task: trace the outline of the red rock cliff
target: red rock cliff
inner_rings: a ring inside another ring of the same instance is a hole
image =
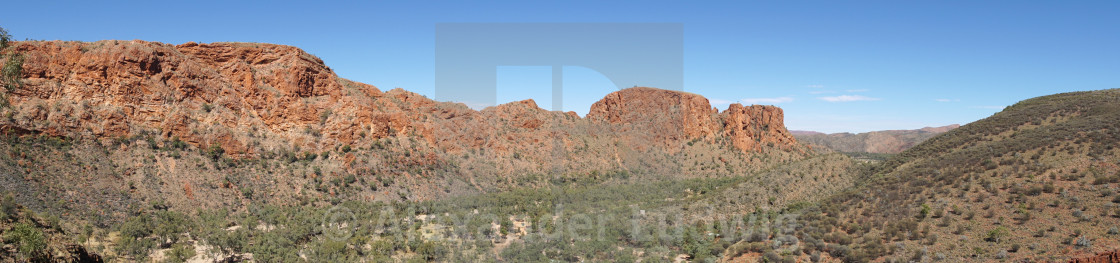
[[[1120,262],[1120,251],[1111,251],[1107,252],[1103,252],[1093,256],[1082,258],[1072,259],[1067,262],[1072,263],[1116,263]]]
[[[774,106],[753,105],[745,107],[737,103],[731,105],[721,115],[724,125],[722,129],[724,134],[731,139],[733,145],[744,151],[756,151],[765,146],[775,146],[784,149],[788,149],[796,144],[796,140],[784,125],[784,117],[782,109]]]
[[[709,103],[707,99],[699,95],[684,92],[638,87],[610,93],[592,106],[587,116],[589,120],[622,125],[635,125],[643,129],[651,129],[654,133],[654,139],[667,144],[677,143],[682,140],[703,139],[710,139],[718,135],[727,137],[735,147],[745,152],[756,151],[765,146],[771,146],[788,149],[796,145],[796,141],[784,126],[784,117],[781,109],[773,106],[754,105],[747,107],[733,103],[724,113],[718,113]]]
[[[23,86],[11,92],[4,126],[59,135],[105,139],[148,134],[180,139],[200,147],[218,146],[235,155],[290,148],[321,150],[389,136],[415,136],[450,153],[472,148],[489,148],[499,154],[519,153],[546,159],[565,151],[588,150],[588,138],[619,137],[639,147],[661,147],[672,153],[688,140],[728,143],[745,152],[771,145],[785,150],[797,144],[784,126],[782,112],[778,107],[734,105],[719,114],[704,97],[695,94],[651,88],[631,88],[612,93],[593,105],[585,120],[571,113],[550,112],[539,108],[530,100],[476,111],[454,103],[435,102],[420,95],[399,89],[383,92],[373,86],[340,78],[318,58],[292,46],[253,43],[167,44],[135,40],[87,42],[41,41],[18,42],[9,50],[24,54]],[[592,151],[598,154],[617,157],[618,152]]]
[[[253,148],[246,145],[254,134],[267,130],[296,144],[307,145],[348,143],[364,131],[377,134],[386,126],[393,126],[402,132],[409,123],[407,118],[392,113],[393,109],[377,109],[374,102],[384,95],[375,87],[339,78],[317,58],[295,47],[278,45],[243,43],[184,44],[176,46],[144,41],[101,41],[92,43],[48,41],[44,42],[19,42],[13,49],[24,54],[23,87],[14,91],[9,99],[16,114],[11,120],[16,126],[63,135],[90,135],[103,138],[126,136],[144,132],[159,133],[167,137],[178,137],[193,144],[205,146],[215,144],[232,153],[250,153]],[[327,135],[322,139],[302,135],[310,130]]]

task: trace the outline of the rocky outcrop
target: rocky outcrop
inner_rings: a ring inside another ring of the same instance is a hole
[[[1120,251],[1108,251],[1089,257],[1072,259],[1067,262],[1071,263],[1116,263],[1120,262]]]
[[[253,43],[167,44],[135,40],[91,42],[37,41],[17,42],[10,51],[24,53],[23,87],[12,92],[3,126],[64,136],[109,139],[156,135],[167,139],[176,138],[201,148],[219,146],[227,153],[238,156],[290,149],[321,151],[387,137],[415,137],[449,154],[483,147],[500,155],[515,153],[544,160],[563,152],[599,147],[587,141],[599,140],[606,146],[630,145],[641,151],[677,152],[687,141],[702,140],[712,143],[727,143],[744,152],[757,151],[767,146],[788,150],[797,144],[782,123],[782,109],[771,106],[742,106],[737,104],[720,114],[704,97],[695,94],[644,87],[626,89],[611,93],[593,105],[585,119],[574,114],[541,110],[531,99],[476,111],[456,103],[437,102],[401,88],[383,92],[376,87],[339,78],[321,59],[292,46]],[[594,153],[618,157],[618,152],[603,151]]]
[[[764,146],[788,149],[796,145],[796,139],[785,129],[783,112],[779,107],[755,105],[745,107],[740,104],[732,104],[722,114],[712,107],[707,99],[699,95],[684,92],[638,87],[614,92],[592,105],[586,119],[593,121],[605,122],[626,127],[633,126],[651,132],[655,141],[668,145],[676,144],[683,140],[705,139],[710,140],[717,136],[724,136],[730,140],[733,146],[745,152],[758,151]],[[652,112],[659,114],[648,114]]]
[[[586,118],[595,121],[605,121],[612,124],[632,125],[636,124],[678,128],[681,138],[673,139],[684,139],[699,138],[714,135],[716,126],[713,124],[712,115],[717,112],[710,105],[707,99],[699,95],[689,93],[643,87],[636,87],[611,93],[592,105]]]
[[[409,129],[410,121],[396,109],[378,109],[375,103],[385,95],[373,86],[340,79],[319,59],[295,47],[278,45],[243,43],[184,44],[176,46],[144,41],[101,41],[92,43],[48,41],[18,43],[13,50],[24,54],[23,87],[14,91],[10,97],[15,125],[60,135],[114,138],[144,133],[158,133],[167,138],[176,137],[199,146],[220,145],[227,153],[239,154],[252,153],[255,148],[248,145],[257,133],[280,137],[304,147],[319,147],[352,143],[363,133],[371,133],[375,136],[389,136],[385,130],[393,128],[401,133]]]
[[[784,117],[782,109],[772,106],[753,105],[745,107],[739,104],[732,104],[721,115],[724,124],[723,131],[726,136],[731,139],[733,146],[744,151],[757,151],[764,145],[771,147],[775,146],[786,149],[796,145],[796,141],[793,136],[784,125]]]

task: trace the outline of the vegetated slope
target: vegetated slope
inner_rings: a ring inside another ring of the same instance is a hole
[[[799,131],[791,131],[797,140],[804,143],[820,146],[842,152],[856,152],[879,153],[895,154],[903,151],[937,135],[961,126],[954,124],[940,127],[927,127],[915,130],[895,130],[875,131],[855,134],[849,133],[840,133],[826,134],[817,132]]]
[[[821,251],[846,261],[860,262],[873,259],[902,260],[1053,261],[1085,256],[1119,248],[1120,198],[1116,193],[1120,177],[1117,167],[1120,163],[1120,90],[1064,93],[1024,100],[990,117],[944,133],[906,151],[883,163],[855,188],[802,211],[803,227],[797,231],[806,252]]]
[[[16,64],[21,68],[5,81],[2,127],[4,144],[0,145],[0,192],[14,194],[14,201],[33,210],[63,218],[59,230],[74,234],[91,228],[98,252],[110,259],[139,260],[208,247],[213,259],[236,259],[245,255],[289,257],[276,249],[315,250],[327,245],[313,227],[326,207],[344,202],[440,201],[450,197],[578,185],[589,180],[608,187],[653,181],[672,185],[676,180],[732,181],[781,164],[797,162],[812,154],[786,131],[780,107],[734,105],[720,113],[700,95],[649,88],[630,88],[611,93],[594,105],[588,116],[542,110],[531,99],[475,110],[458,103],[437,102],[398,88],[384,93],[375,87],[339,78],[317,58],[294,47],[256,43],[168,44],[140,41],[102,41],[96,42],[20,41],[3,50],[2,64]],[[267,225],[288,227],[282,232],[258,230],[250,218],[262,217],[263,209],[281,214],[306,213],[283,220],[261,220]],[[244,234],[281,239],[286,246],[246,247]],[[781,200],[802,200],[801,195]]]
[[[412,136],[452,153],[483,147],[505,153],[524,148],[552,148],[538,145],[529,134],[542,134],[544,138],[571,139],[558,127],[593,122],[608,122],[612,137],[650,135],[672,153],[678,142],[698,138],[709,140],[726,134],[742,151],[758,151],[755,141],[789,149],[796,144],[783,126],[781,110],[770,106],[735,107],[720,114],[700,95],[640,87],[612,93],[593,106],[586,121],[571,113],[542,111],[531,101],[517,102],[480,111],[471,110],[458,103],[437,102],[403,90],[382,92],[375,87],[338,78],[321,60],[295,47],[257,43],[169,44],[139,41],[62,42],[58,41],[16,42],[9,51],[23,56],[22,85],[9,93],[12,110],[7,126],[71,137],[111,138],[151,132],[168,139],[177,137],[189,144],[203,148],[215,145],[232,155],[258,155],[284,147],[321,151],[343,145],[362,144],[372,139]]]
[[[495,191],[533,182],[517,179],[534,175],[573,176],[610,171],[677,177],[717,176],[728,171],[744,172],[805,157],[806,152],[785,129],[780,107],[734,105],[721,114],[700,95],[649,88],[633,88],[614,92],[595,104],[585,119],[570,113],[541,110],[531,99],[474,111],[459,103],[437,102],[400,89],[383,92],[372,86],[339,78],[321,60],[295,47],[257,43],[167,44],[135,40],[87,42],[37,41],[15,42],[3,52],[22,57],[22,68],[14,78],[20,83],[4,94],[7,102],[0,124],[10,136],[48,136],[68,143],[58,151],[31,151],[44,154],[99,156],[93,163],[26,154],[10,156],[23,173],[46,173],[65,183],[45,188],[92,185],[105,186],[115,192],[125,185],[144,202],[164,199],[175,204],[190,204],[183,194],[167,194],[169,186],[192,189],[193,195],[211,195],[206,191],[226,189],[257,193],[289,202],[311,190],[309,195],[367,199],[428,199],[459,193]],[[110,176],[74,178],[77,174],[64,173],[68,166],[114,174]],[[372,190],[353,193],[335,181],[364,184]],[[57,196],[58,191],[41,191],[40,195]],[[197,151],[200,155],[184,154],[185,149]],[[13,141],[37,143],[26,138]],[[279,181],[286,187],[273,187]],[[42,170],[57,163],[57,168]]]
[[[76,239],[84,243],[92,233],[74,232],[66,232],[61,229],[61,222],[59,217],[53,215],[41,216],[32,211],[18,205],[11,194],[7,194],[0,197],[0,240],[6,245],[0,248],[0,262],[103,262],[97,254],[90,254],[85,247],[74,243]]]

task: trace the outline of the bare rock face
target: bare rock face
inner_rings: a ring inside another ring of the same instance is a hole
[[[745,107],[739,104],[733,104],[721,114],[711,107],[707,99],[699,95],[689,93],[649,88],[631,88],[609,94],[603,99],[593,105],[587,118],[593,121],[603,121],[618,125],[633,125],[653,131],[656,141],[670,145],[682,140],[703,139],[711,139],[717,136],[725,136],[730,139],[733,146],[745,152],[759,151],[763,145],[780,147],[788,149],[796,144],[796,139],[785,129],[783,112],[779,107],[756,105]],[[648,114],[654,112],[660,114]]]
[[[637,87],[610,93],[592,106],[586,118],[592,120],[604,121],[614,124],[632,124],[636,123],[660,126],[679,127],[684,139],[699,138],[713,135],[716,128],[712,121],[712,116],[714,112],[707,99],[699,95],[682,92],[642,87]]]
[[[774,146],[786,149],[796,145],[796,141],[793,136],[784,126],[784,117],[782,109],[774,106],[753,105],[746,107],[736,103],[730,105],[728,109],[720,115],[724,120],[723,133],[730,138],[734,146],[744,151],[758,151],[763,145]]]
[[[1078,258],[1072,259],[1067,262],[1071,263],[1115,263],[1120,262],[1120,251],[1108,251],[1093,256],[1082,258]]]
[[[711,143],[727,143],[744,152],[757,151],[764,146],[788,149],[798,144],[784,127],[781,108],[770,106],[743,106],[736,104],[721,114],[704,97],[695,94],[651,88],[631,88],[612,93],[593,105],[585,119],[570,113],[543,111],[531,99],[474,111],[459,103],[437,102],[400,88],[384,92],[373,86],[339,78],[322,60],[292,46],[253,43],[167,44],[135,40],[91,42],[36,41],[16,42],[13,50],[24,54],[23,86],[10,94],[6,127],[64,136],[112,139],[143,135],[177,138],[201,148],[217,146],[235,157],[285,149],[321,151],[387,137],[408,137],[420,139],[443,153],[456,154],[472,149],[486,149],[499,156],[514,155],[541,163],[563,156],[621,160],[620,150],[601,150],[626,144],[641,151],[676,152],[688,141],[702,140]],[[607,165],[588,161],[583,166]],[[589,152],[582,155],[569,155],[576,151]]]
[[[477,110],[460,103],[438,102],[402,89],[384,90],[338,77],[323,61],[295,47],[252,43],[166,44],[136,40],[91,42],[35,41],[18,42],[3,51],[23,54],[22,85],[5,94],[8,107],[0,107],[0,133],[24,135],[43,134],[72,138],[79,145],[100,146],[75,148],[85,156],[101,156],[100,166],[120,171],[82,167],[83,173],[59,174],[51,165],[36,168],[64,184],[36,180],[20,188],[42,197],[65,196],[101,210],[122,212],[128,200],[165,200],[180,207],[225,207],[251,189],[278,203],[291,203],[301,196],[324,198],[338,194],[334,189],[307,189],[316,180],[339,180],[352,175],[382,187],[345,193],[346,197],[377,200],[430,200],[436,197],[503,190],[509,187],[549,184],[556,180],[623,180],[637,174],[694,178],[749,174],[779,163],[805,158],[804,149],[785,130],[781,108],[735,105],[721,113],[700,95],[652,88],[633,88],[611,93],[595,104],[585,119],[572,112],[547,111],[530,99]],[[90,186],[131,194],[105,197],[93,192],[79,198],[68,194]],[[262,170],[236,160],[280,161]],[[239,183],[230,183],[228,169],[242,171]],[[62,160],[45,162],[59,168],[73,165]],[[25,175],[36,172],[24,166]]]
[[[695,94],[682,92],[641,87],[637,87],[614,92],[607,95],[599,101],[593,104],[587,115],[587,119],[596,122],[603,122],[617,126],[618,132],[629,133],[636,133],[648,136],[651,142],[670,147],[683,141],[699,138],[708,138],[716,133],[717,128],[713,122],[714,111],[706,98]]]
[[[12,116],[16,125],[60,135],[91,135],[100,139],[127,136],[142,132],[157,133],[169,138],[176,137],[199,146],[220,145],[228,153],[238,154],[251,153],[250,136],[263,131],[311,147],[352,142],[364,131],[384,136],[386,126],[404,131],[410,122],[404,117],[389,110],[375,110],[376,101],[384,95],[375,87],[338,78],[321,60],[294,47],[268,44],[228,43],[172,45],[140,41],[101,41],[92,43],[50,41],[46,42],[21,42],[14,48],[26,57],[23,71],[24,87],[13,92],[10,103],[23,116]],[[306,129],[329,135],[320,139],[302,135]]]

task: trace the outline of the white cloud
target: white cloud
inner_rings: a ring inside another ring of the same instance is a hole
[[[749,98],[741,99],[740,101],[745,104],[775,104],[791,102],[794,100],[792,97],[777,97],[775,98]]]
[[[823,88],[826,86],[822,85],[808,85],[805,87],[814,88]]]
[[[940,102],[959,102],[962,100],[958,99],[953,99],[942,98],[938,99],[935,99],[935,101]]]
[[[733,101],[720,99],[709,99],[709,102],[713,105],[724,105],[734,103]]]
[[[882,99],[876,98],[868,97],[860,95],[840,95],[842,96],[824,97],[819,97],[819,99],[824,100],[830,102],[843,102],[864,101],[876,101]]]
[[[846,90],[846,92],[854,93],[861,92],[866,92],[871,91],[868,89],[848,89],[850,90]]]
[[[818,94],[835,93],[835,91],[819,90],[821,91],[810,91],[809,94],[817,95]]]
[[[984,109],[990,109],[1001,110],[1007,107],[1005,106],[998,106],[987,105],[983,106],[974,106],[971,108]]]

